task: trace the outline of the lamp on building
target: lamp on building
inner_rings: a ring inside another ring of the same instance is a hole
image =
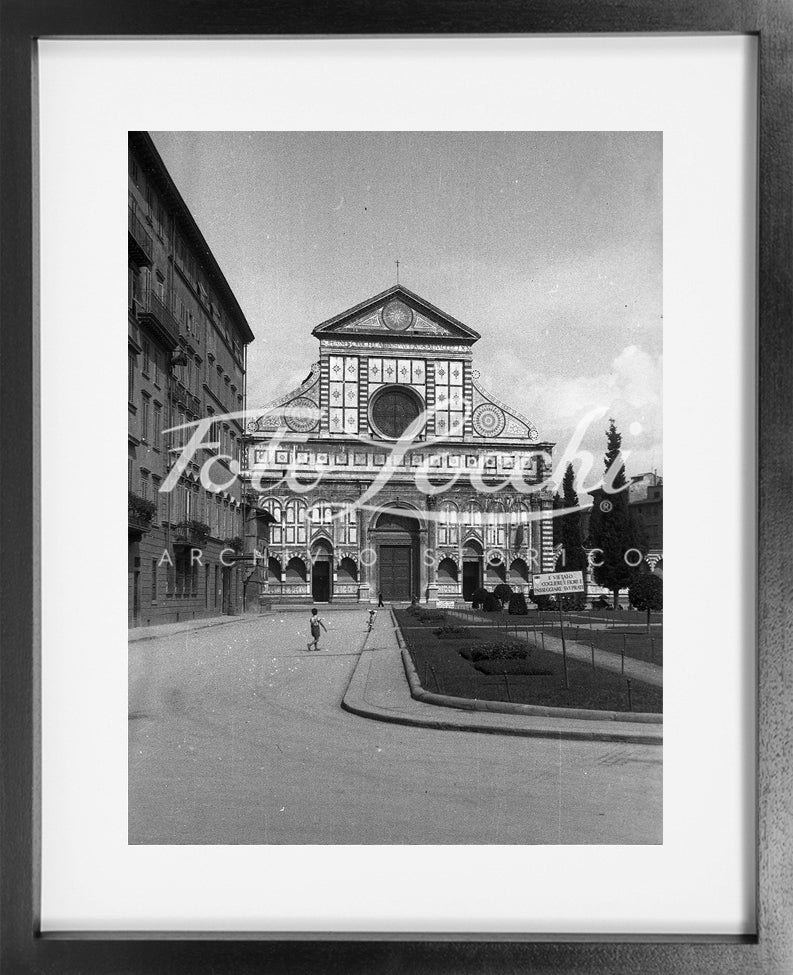
[[[171,368],[174,368],[178,366],[183,366],[187,365],[188,359],[187,353],[183,350],[181,350],[172,352],[170,363]]]

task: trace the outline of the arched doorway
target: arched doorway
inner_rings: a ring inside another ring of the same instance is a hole
[[[463,547],[463,599],[469,602],[474,591],[482,586],[482,568],[483,558],[481,545],[474,539],[469,539]]]
[[[312,601],[321,603],[330,602],[332,593],[332,547],[329,541],[320,538],[312,547],[312,571],[311,575],[312,583]]]
[[[377,556],[376,568],[377,592],[382,595],[383,600],[393,602],[408,601],[419,595],[420,581],[419,573],[420,527],[418,520],[409,510],[400,508],[383,511],[378,515],[370,532],[370,541],[374,548]]]

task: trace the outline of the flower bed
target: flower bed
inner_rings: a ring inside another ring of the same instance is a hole
[[[444,626],[433,629],[433,634],[440,639],[470,639],[475,638],[475,634],[472,633],[469,628],[453,624],[444,624]]]
[[[511,640],[496,640],[490,642],[478,643],[474,646],[459,651],[461,656],[468,660],[475,662],[490,660],[524,659],[528,657],[531,646],[527,643]]]

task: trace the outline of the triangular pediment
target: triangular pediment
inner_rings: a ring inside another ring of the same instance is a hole
[[[416,339],[461,341],[470,344],[481,338],[479,334],[402,286],[397,285],[322,323],[313,330],[313,334],[318,337],[345,336],[374,337],[386,339],[390,337],[410,337]]]

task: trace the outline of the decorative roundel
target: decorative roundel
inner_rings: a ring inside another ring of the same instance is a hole
[[[530,440],[537,440],[539,435],[537,430],[533,425],[529,429],[528,436]]]
[[[318,427],[319,422],[315,415],[317,408],[315,403],[306,397],[300,397],[290,402],[285,411],[285,423],[293,432],[306,433],[314,430]]]
[[[492,404],[482,404],[475,409],[473,416],[473,425],[477,434],[484,437],[491,437],[498,436],[504,428],[506,420],[504,414],[499,408]]]
[[[478,380],[481,376],[480,370],[476,369],[472,369],[472,377],[474,380]]]
[[[393,299],[385,304],[381,313],[383,322],[389,330],[400,331],[404,331],[412,325],[414,317],[413,311],[409,306],[399,299]]]

